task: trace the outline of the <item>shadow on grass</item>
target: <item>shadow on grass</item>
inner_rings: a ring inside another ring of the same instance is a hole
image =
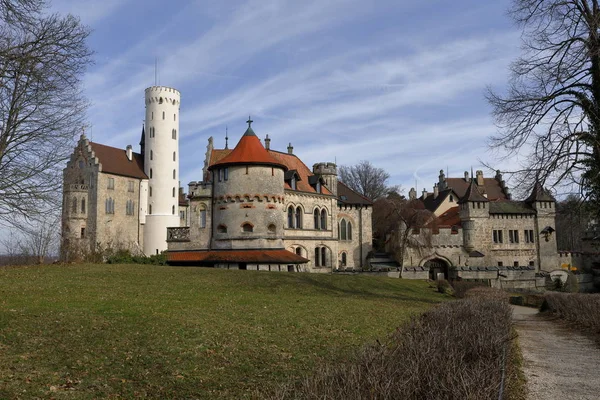
[[[321,292],[329,295],[355,297],[367,299],[389,299],[403,301],[412,301],[433,304],[438,303],[442,301],[442,297],[434,298],[436,294],[432,292],[430,298],[424,298],[430,289],[426,287],[421,288],[405,287],[400,287],[388,284],[379,280],[373,280],[371,283],[365,280],[355,281],[350,277],[345,277],[336,282],[332,282],[332,280],[322,278],[330,278],[307,273],[295,273],[287,275],[278,275],[278,281],[273,281],[270,287],[277,287],[281,286],[281,281],[285,280],[287,284],[297,283],[302,284],[316,288]],[[397,293],[390,294],[390,290]],[[380,293],[385,290],[389,293]]]

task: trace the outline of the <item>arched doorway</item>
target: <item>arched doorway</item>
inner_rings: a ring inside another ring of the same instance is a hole
[[[446,261],[440,258],[435,258],[429,260],[424,263],[423,267],[429,271],[429,277],[431,280],[435,280],[438,278],[438,274],[443,273],[444,279],[448,279],[449,265]]]

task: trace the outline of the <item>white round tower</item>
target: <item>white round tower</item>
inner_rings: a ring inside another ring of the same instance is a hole
[[[153,86],[145,89],[145,136],[144,169],[149,178],[147,212],[144,228],[144,251],[146,255],[157,254],[167,249],[167,227],[179,227],[178,193],[179,181],[179,122],[180,92],[172,88],[161,86]]]

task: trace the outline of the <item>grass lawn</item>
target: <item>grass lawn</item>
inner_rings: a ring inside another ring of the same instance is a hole
[[[81,399],[104,398],[229,398],[252,397],[290,379],[297,379],[309,373],[317,363],[340,362],[363,344],[386,335],[410,316],[423,311],[446,298],[432,290],[425,282],[360,276],[343,276],[130,265],[78,265],[0,268],[0,399],[29,398]]]

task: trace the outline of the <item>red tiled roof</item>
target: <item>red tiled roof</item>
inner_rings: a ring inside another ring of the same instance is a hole
[[[498,180],[494,178],[484,178],[483,189],[480,185],[478,188],[481,193],[487,194],[487,199],[491,201],[500,200],[508,200],[508,199],[501,186]],[[468,181],[463,178],[446,178],[446,182],[448,187],[453,189],[456,194],[459,198],[463,198],[469,188],[470,180]]]
[[[209,166],[209,169],[219,165],[250,164],[261,165],[267,165],[279,167],[286,169],[287,167],[271,156],[268,151],[264,148],[258,137],[254,133],[250,127],[249,127],[236,146],[231,152],[219,160]]]
[[[296,187],[298,191],[305,192],[316,193],[315,188],[309,184],[309,180],[308,177],[314,175],[310,169],[294,154],[284,153],[272,150],[264,150],[279,163],[287,167],[288,170],[296,170],[300,179],[296,183]],[[232,150],[228,149],[213,149],[210,156],[209,167],[216,164],[220,164],[220,161],[232,153]],[[329,195],[333,194],[328,189],[322,186],[322,193]],[[285,189],[291,189],[291,187],[285,182]]]
[[[92,142],[90,142],[90,145],[94,154],[102,165],[102,172],[141,179],[148,179],[148,176],[144,172],[144,160],[140,153],[133,153],[131,162],[127,157],[126,150],[108,146]]]
[[[344,204],[357,204],[370,205],[374,203],[371,200],[364,196],[356,192],[340,181],[338,181],[337,190],[338,197],[338,201]]]
[[[264,264],[297,264],[306,263],[310,260],[283,249],[270,250],[208,250],[186,251],[168,251],[167,256],[168,262],[187,262],[212,264],[217,263],[241,263]]]
[[[438,227],[444,227],[461,226],[461,223],[459,215],[459,208],[460,207],[456,206],[449,209],[437,218],[436,222]]]

